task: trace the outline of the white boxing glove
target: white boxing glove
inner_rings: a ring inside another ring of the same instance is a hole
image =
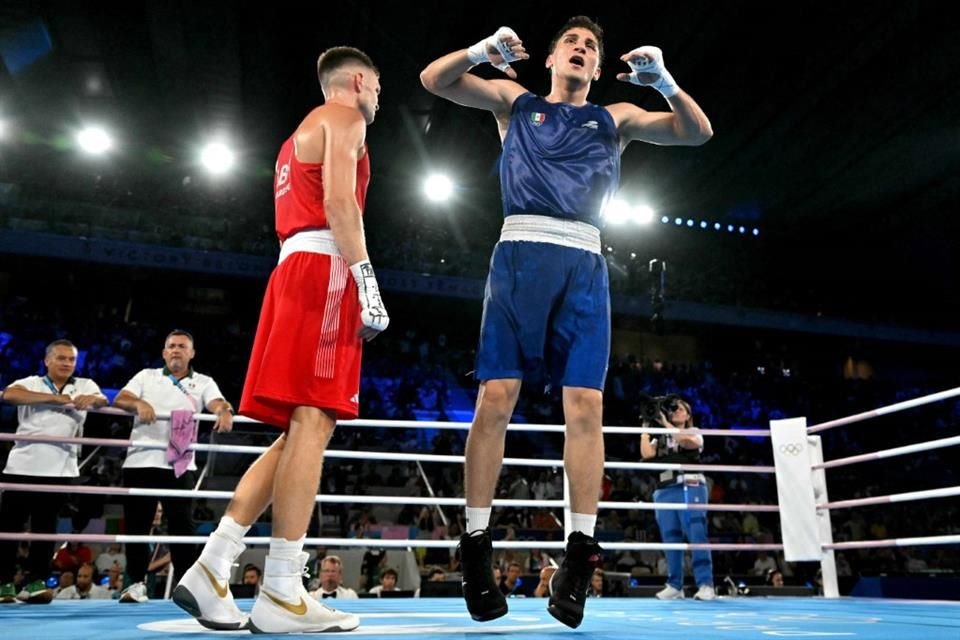
[[[368,341],[387,328],[389,324],[389,318],[381,298],[379,287],[372,265],[368,259],[350,266],[350,270],[357,285],[359,301],[361,306],[361,335]]]
[[[631,83],[644,86],[649,86],[660,92],[664,97],[668,98],[676,94],[680,90],[673,77],[665,68],[662,51],[658,46],[643,46],[635,49],[623,56],[623,60],[630,66],[632,71],[627,78]]]
[[[474,65],[486,62],[492,62],[490,57],[491,49],[495,49],[502,58],[502,62],[494,64],[496,68],[505,72],[510,63],[521,59],[520,55],[512,51],[510,47],[504,42],[504,38],[513,38],[519,40],[518,35],[510,27],[502,26],[492,35],[480,41],[468,48],[468,59]]]

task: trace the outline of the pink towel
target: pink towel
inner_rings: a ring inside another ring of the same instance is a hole
[[[170,438],[166,456],[166,461],[173,464],[174,473],[177,478],[183,475],[192,461],[194,453],[187,447],[196,441],[198,426],[197,422],[193,417],[193,410],[171,410],[170,421]]]

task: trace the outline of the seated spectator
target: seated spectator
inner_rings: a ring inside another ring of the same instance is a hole
[[[119,597],[119,593],[124,589],[124,573],[117,564],[113,564],[107,572],[108,580],[106,587],[111,593],[111,597]]]
[[[397,591],[398,589],[397,585],[398,577],[397,571],[391,568],[388,568],[382,572],[380,578],[380,584],[370,589],[367,593],[375,594],[379,597],[383,591]]]
[[[779,569],[775,559],[766,552],[761,550],[762,551],[758,551],[758,556],[753,564],[752,573],[755,575],[766,575],[768,571]]]
[[[57,594],[55,599],[110,599],[111,595],[110,590],[93,582],[95,567],[90,563],[84,563],[78,570],[76,577],[76,581],[74,585],[63,588],[61,582],[61,588]]]
[[[507,567],[506,574],[499,583],[501,592],[506,596],[515,595],[522,583],[521,575],[522,571],[522,567],[519,562],[510,562]]]
[[[262,571],[260,567],[252,563],[248,563],[243,567],[242,584],[246,585],[260,586],[262,577]]]
[[[771,569],[767,571],[766,577],[766,581],[768,585],[776,588],[780,588],[784,586],[784,578],[782,572],[778,569]]]
[[[360,588],[370,592],[381,581],[381,571],[386,559],[386,550],[371,548],[366,551],[362,559],[361,570],[361,581]]]
[[[75,585],[75,573],[72,571],[62,571],[57,579],[57,588],[58,592],[71,587]]]
[[[603,569],[597,568],[593,572],[588,592],[588,597],[604,597],[606,589],[605,582],[605,575]]]
[[[108,549],[100,553],[96,558],[95,566],[99,574],[107,574],[115,563],[121,572],[125,571],[126,567],[126,557],[122,549],[122,544],[118,543],[112,543]]]
[[[320,583],[319,588],[310,592],[311,596],[318,600],[326,598],[356,599],[359,595],[352,589],[342,585],[342,561],[338,556],[332,555],[325,556],[320,564]]]
[[[549,585],[551,578],[558,568],[555,566],[547,566],[542,568],[539,575],[539,582],[533,592],[533,597],[547,597],[549,594]]]
[[[64,543],[56,552],[53,563],[56,568],[63,572],[76,572],[83,564],[92,563],[92,550],[88,546],[81,542],[74,542],[70,541]]]

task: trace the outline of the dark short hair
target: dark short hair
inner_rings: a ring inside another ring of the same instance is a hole
[[[386,576],[391,575],[396,579],[398,579],[398,572],[391,568],[387,568],[389,569],[384,570],[381,575],[381,579]]]
[[[71,348],[77,351],[77,347],[69,340],[65,339],[59,339],[55,340],[47,345],[45,351],[45,358],[51,354],[55,347],[59,346],[63,346]]]
[[[548,54],[553,53],[559,41],[566,32],[574,28],[582,28],[592,32],[597,41],[599,63],[600,61],[601,65],[604,59],[603,29],[597,22],[586,16],[580,15],[569,19],[554,36],[549,45]]]
[[[251,563],[249,563],[244,566],[243,571],[244,575],[248,571],[255,571],[258,577],[262,576],[262,571],[258,565]]]
[[[379,76],[379,71],[367,54],[356,48],[345,46],[337,46],[326,50],[318,57],[317,66],[318,79],[322,88],[326,91],[332,73],[349,64],[358,64],[370,68]]]
[[[164,341],[165,344],[170,337],[177,336],[183,336],[189,339],[192,345],[196,345],[195,344],[194,338],[190,332],[183,330],[175,329],[168,333]]]

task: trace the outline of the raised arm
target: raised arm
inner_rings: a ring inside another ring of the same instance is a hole
[[[644,86],[649,86],[659,91],[668,102],[672,112],[650,112],[630,103],[618,103],[608,107],[617,125],[623,145],[635,140],[662,145],[693,146],[702,145],[712,137],[713,131],[709,120],[704,112],[691,96],[678,87],[672,76],[665,68],[661,49],[651,46],[640,47],[621,57],[632,69],[631,73],[621,73],[616,76],[618,80]]]
[[[518,36],[509,28],[501,27],[496,33],[467,48],[450,53],[430,63],[420,74],[421,81],[425,89],[434,94],[461,105],[490,111],[496,114],[508,113],[515,99],[526,91],[515,81],[501,79],[489,80],[467,73],[469,69],[477,64],[488,62],[505,72],[511,78],[516,78],[516,72],[509,66],[510,62],[529,58]]]

